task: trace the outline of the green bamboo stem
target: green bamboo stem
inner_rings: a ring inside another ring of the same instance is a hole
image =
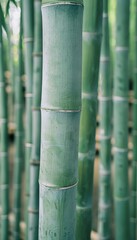
[[[25,171],[26,177],[26,223],[26,227],[28,227],[28,206],[30,191],[30,162],[31,158],[32,140],[32,100],[33,80],[33,55],[32,57],[33,49],[33,4],[33,0],[24,0],[22,1],[23,11],[23,31],[24,35],[25,55],[25,61],[26,81],[26,119],[25,138],[26,143],[25,146],[26,147],[25,154],[25,165],[26,173]],[[27,233],[26,236],[26,240],[28,240],[28,238]],[[26,228],[26,233],[29,231]]]
[[[132,178],[131,195],[131,205],[130,224],[130,239],[132,240],[136,239],[137,233],[136,229],[137,227],[137,206],[136,208],[137,200],[137,0],[135,3],[135,14],[136,12],[135,21],[135,66],[133,87],[134,91],[133,110],[133,149],[133,153],[132,172]]]
[[[1,208],[2,206],[1,213],[1,217],[0,221],[1,225],[1,234],[0,239],[3,240],[8,239],[8,231],[9,223],[8,219],[9,207],[9,181],[8,176],[9,178],[8,157],[8,132],[7,113],[7,99],[6,88],[5,83],[4,74],[3,57],[2,59],[3,53],[2,33],[2,28],[0,24],[0,157],[1,165],[0,163],[1,175],[0,173],[1,181]]]
[[[84,12],[83,35],[83,55],[82,78],[82,111],[80,123],[79,151],[79,178],[77,194],[77,213],[76,236],[77,240],[90,240],[90,233],[92,226],[92,203],[93,177],[93,173],[95,153],[95,135],[96,123],[97,101],[98,75],[99,69],[99,62],[101,43],[102,21],[103,1],[98,0],[85,0]]]
[[[34,42],[33,63],[33,102],[32,106],[33,108],[33,112],[32,133],[33,131],[32,138],[32,149],[30,172],[30,192],[29,209],[29,213],[28,238],[30,240],[36,240],[38,239],[38,235],[39,213],[39,182],[38,184],[39,176],[40,154],[40,149],[41,127],[41,119],[40,106],[41,102],[42,74],[42,26],[41,5],[41,0],[35,0],[34,3],[34,16],[35,16],[34,20],[35,24],[34,31]]]
[[[129,0],[117,0],[116,17],[116,44],[115,59],[114,82],[114,163],[115,167],[114,184],[114,189],[115,211],[115,240],[122,240],[120,239],[129,240],[129,203],[128,180],[128,88],[129,84],[128,79],[128,60],[129,38]]]
[[[109,38],[109,34],[108,11],[108,0],[103,0],[103,35],[101,51],[100,64],[99,90],[99,109],[100,129],[99,133],[100,145],[100,154],[99,177],[99,205],[98,228],[99,240],[105,240],[111,239],[110,234],[110,205],[111,207],[110,190],[111,186],[110,184],[111,162],[111,119],[112,97],[110,71],[110,59]]]
[[[14,169],[14,186],[13,184],[14,190],[14,213],[15,219],[13,233],[13,237],[15,240],[19,240],[20,238],[20,228],[21,208],[21,175],[22,171],[23,153],[24,147],[23,142],[24,138],[23,137],[23,97],[22,78],[21,80],[22,74],[22,56],[23,58],[22,51],[22,14],[21,12],[20,25],[20,34],[19,41],[18,60],[17,75],[16,79],[15,90],[15,125],[16,129],[15,134],[15,150]]]
[[[39,240],[48,240],[53,239],[60,240],[75,239],[75,218],[76,196],[77,174],[78,142],[80,113],[81,105],[81,91],[82,37],[82,22],[83,6],[81,0],[64,1],[42,1],[43,37],[43,72],[42,95],[41,111],[42,115],[41,140],[40,183],[40,207],[39,236]]]

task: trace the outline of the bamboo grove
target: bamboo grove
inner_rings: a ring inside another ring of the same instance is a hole
[[[137,235],[137,0],[40,0],[0,0],[0,7],[0,240],[129,240],[137,240]]]

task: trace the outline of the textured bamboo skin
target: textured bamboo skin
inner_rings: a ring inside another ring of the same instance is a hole
[[[98,78],[99,62],[101,42],[102,21],[103,1],[97,1],[85,0],[84,5],[84,14],[83,37],[83,45],[82,80],[82,111],[80,123],[79,151],[79,162],[78,171],[79,177],[77,195],[77,206],[76,237],[77,240],[89,240],[92,223],[91,224],[92,202],[92,194],[93,176],[93,172],[95,152],[95,139],[96,119],[97,97]]]
[[[115,239],[118,240],[124,239],[127,240],[129,239],[129,203],[128,180],[128,122],[128,57],[129,35],[129,0],[124,1],[120,0],[117,0],[116,19],[116,49],[115,58],[114,91],[114,153],[115,175],[114,188],[115,210]]]
[[[81,103],[81,80],[82,58],[82,20],[83,8],[82,4],[62,2],[54,4],[43,5],[42,9],[43,29],[43,71],[42,94],[41,112],[42,116],[41,139],[41,151],[40,174],[40,207],[39,238],[41,240],[47,239],[66,240],[68,239],[75,240],[75,215],[76,195],[77,173],[78,144],[79,130],[79,123]]]
[[[40,152],[40,148],[41,126],[41,115],[40,111],[41,97],[42,74],[42,26],[41,5],[41,0],[35,0],[34,3],[34,20],[35,24],[34,31],[34,42],[33,63],[33,101],[32,106],[33,110],[32,117],[33,115],[32,128],[32,148],[30,172],[30,190],[29,209],[28,238],[30,240],[37,240],[38,238],[38,234],[39,212],[39,182],[38,184],[39,176]]]
[[[137,233],[136,229],[137,225],[137,206],[136,208],[137,200],[137,54],[136,56],[137,48],[137,43],[136,39],[137,33],[137,1],[135,1],[135,14],[136,12],[135,21],[135,64],[134,83],[134,92],[133,111],[133,153],[132,172],[132,181],[131,200],[131,209],[130,228],[131,226],[130,233],[130,239],[132,240],[136,239]]]
[[[8,239],[8,230],[9,224],[8,220],[9,206],[9,180],[8,178],[9,174],[8,169],[9,171],[8,164],[8,133],[7,114],[7,98],[5,86],[4,76],[3,59],[2,60],[3,53],[2,34],[2,29],[0,24],[0,158],[1,164],[0,162],[1,176],[1,209],[1,220],[0,218],[1,226],[1,232],[0,239],[3,240]]]
[[[99,109],[100,129],[99,133],[100,145],[100,155],[99,178],[99,208],[98,225],[98,229],[99,239],[111,239],[110,234],[110,206],[111,202],[110,197],[110,189],[111,187],[110,182],[111,150],[111,116],[112,100],[111,95],[112,95],[111,91],[110,66],[109,40],[109,34],[108,11],[108,0],[103,0],[103,34],[101,51],[100,64],[99,90]]]
[[[24,0],[22,1],[23,13],[23,31],[24,35],[25,55],[25,61],[26,81],[26,128],[25,135],[26,147],[25,154],[26,182],[26,226],[28,226],[28,207],[30,191],[30,162],[31,158],[32,138],[32,99],[33,79],[32,73],[33,71],[33,55],[32,57],[33,49],[33,9],[33,0]],[[26,240],[29,238],[26,234]],[[28,233],[28,231],[26,228],[26,232]]]
[[[23,57],[22,50],[22,16],[21,14],[20,23],[20,34],[19,43],[18,58],[18,62],[17,75],[15,87],[15,125],[16,129],[15,136],[15,151],[14,170],[14,214],[15,218],[14,227],[13,237],[15,240],[19,240],[20,238],[20,227],[21,207],[21,177],[23,158],[24,145],[23,126],[23,95],[22,82],[21,78],[23,73],[22,62]]]

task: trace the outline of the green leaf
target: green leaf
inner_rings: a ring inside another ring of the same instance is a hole
[[[0,2],[0,24],[5,30],[7,33],[7,28],[4,15],[1,4]]]
[[[11,1],[17,8],[17,4],[16,0],[8,0],[6,7],[6,15],[10,14],[9,13],[10,3]]]

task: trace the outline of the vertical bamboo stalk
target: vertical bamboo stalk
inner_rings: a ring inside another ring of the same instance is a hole
[[[22,13],[21,11],[20,26],[20,35],[19,42],[18,59],[17,76],[15,84],[15,125],[16,129],[15,136],[15,151],[14,170],[14,186],[13,184],[14,190],[14,217],[15,215],[14,229],[13,236],[15,240],[21,239],[20,238],[20,227],[21,207],[21,174],[22,170],[23,154],[23,139],[23,97],[22,78],[21,80],[22,74],[22,57],[23,59],[22,50]]]
[[[28,239],[31,240],[37,240],[38,238],[38,234],[39,212],[39,185],[38,181],[39,175],[40,153],[40,149],[41,127],[41,119],[40,106],[41,102],[42,74],[42,26],[41,5],[41,0],[35,0],[34,3],[34,16],[35,16],[34,20],[35,24],[34,31],[34,42],[33,63],[33,102],[32,106],[33,108],[32,135],[32,148],[30,172],[30,190],[29,211],[29,216]]]
[[[33,86],[32,88],[33,82],[33,75],[32,77],[33,69],[33,55],[32,57],[33,49],[33,13],[33,0],[24,0],[22,1],[23,13],[23,31],[24,35],[25,55],[25,61],[26,81],[26,119],[25,138],[26,143],[25,146],[26,147],[25,154],[25,167],[26,173],[25,171],[26,177],[26,227],[28,227],[28,206],[30,191],[30,162],[31,158],[32,140],[32,92]],[[26,228],[26,233],[28,233],[28,231]],[[28,239],[28,237],[26,234],[26,239]]]
[[[78,143],[80,111],[81,107],[81,95],[82,41],[82,22],[83,6],[81,0],[64,1],[48,0],[42,2],[43,36],[43,74],[41,111],[42,115],[41,144],[40,180],[40,207],[39,240],[49,240],[54,238],[57,240],[75,239],[75,218],[76,196],[77,174]]]
[[[8,230],[9,224],[8,220],[9,206],[9,170],[8,165],[9,167],[8,160],[8,132],[7,113],[7,99],[6,88],[4,79],[4,75],[3,58],[2,59],[3,53],[2,33],[2,28],[0,24],[0,157],[1,165],[0,163],[1,173],[1,177],[0,175],[1,181],[1,205],[2,209],[1,214],[1,234],[0,239],[3,240],[8,239]]]
[[[110,192],[111,184],[110,186],[111,160],[111,116],[112,100],[110,72],[110,61],[109,38],[109,33],[108,10],[108,0],[103,0],[103,35],[101,51],[100,63],[100,67],[99,90],[99,109],[100,129],[99,133],[100,145],[100,155],[99,178],[99,208],[98,227],[99,239],[110,239],[110,209],[111,203],[110,196]]]
[[[82,110],[80,124],[79,150],[79,178],[77,194],[77,213],[76,236],[76,240],[89,240],[92,223],[91,224],[92,206],[93,174],[95,152],[95,139],[96,119],[97,99],[98,77],[99,66],[99,62],[101,43],[102,21],[103,1],[97,0],[85,0],[84,12],[83,35],[83,45],[82,80]]]
[[[129,240],[129,203],[128,180],[128,89],[129,85],[128,78],[128,61],[129,39],[129,0],[117,0],[116,19],[116,44],[115,59],[114,82],[114,163],[115,167],[114,188],[115,212],[115,240],[122,240],[120,239]]]
[[[131,199],[131,209],[130,227],[131,225],[130,234],[130,239],[132,240],[136,239],[136,235],[137,233],[136,229],[137,225],[137,206],[136,208],[137,200],[137,0],[135,3],[135,24],[135,69],[133,87],[134,91],[133,108],[133,146],[133,153],[132,172],[132,180]]]

